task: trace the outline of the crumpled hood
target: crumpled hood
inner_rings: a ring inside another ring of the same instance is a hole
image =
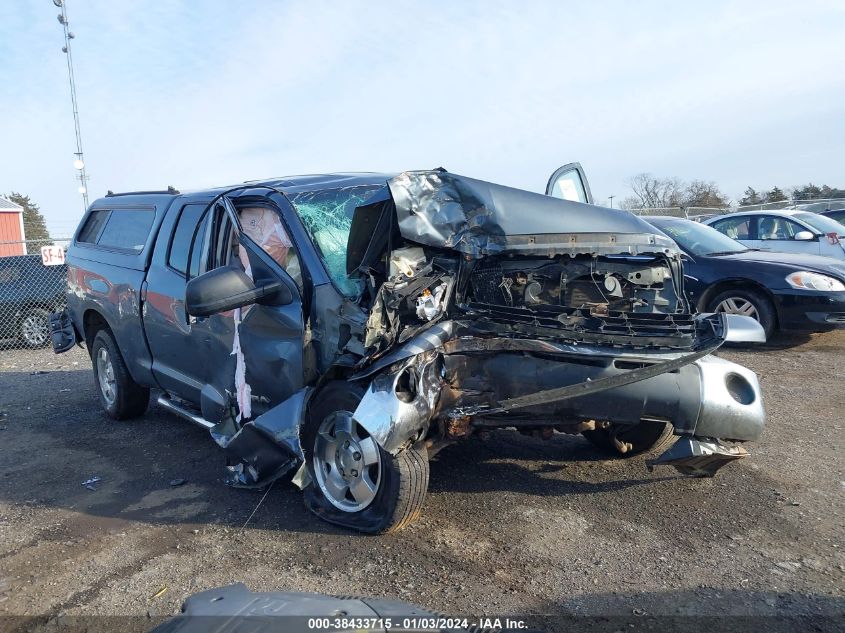
[[[399,232],[404,239],[433,247],[450,248],[475,257],[511,251],[542,255],[595,253],[602,254],[677,253],[677,246],[645,221],[630,213],[556,198],[453,174],[443,170],[405,171],[387,182],[395,206]]]

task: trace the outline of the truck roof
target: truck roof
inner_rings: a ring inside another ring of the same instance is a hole
[[[101,200],[108,199],[110,204],[114,204],[115,199],[126,198],[132,201],[133,198],[141,198],[150,202],[168,199],[178,195],[215,194],[243,185],[262,185],[271,186],[284,192],[293,194],[305,191],[346,187],[384,184],[396,174],[392,173],[366,172],[341,172],[337,173],[296,175],[259,179],[246,181],[237,185],[232,185],[185,191],[180,192],[172,187],[158,191],[141,191],[117,193],[109,191],[105,197],[95,201],[95,205]]]

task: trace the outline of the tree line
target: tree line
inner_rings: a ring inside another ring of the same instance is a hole
[[[694,180],[687,182],[675,177],[658,177],[648,173],[640,173],[629,179],[628,186],[632,194],[622,200],[621,207],[627,209],[680,207],[695,207],[726,208],[732,205],[730,197],[723,193],[714,181]],[[742,198],[736,203],[740,206],[769,203],[790,200],[806,200],[840,198],[845,198],[845,190],[824,185],[818,186],[811,183],[805,185],[783,189],[776,186],[769,190],[757,191],[750,186],[746,188]]]

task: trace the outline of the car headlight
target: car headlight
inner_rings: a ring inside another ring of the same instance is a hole
[[[794,288],[821,291],[827,291],[834,292],[845,291],[845,284],[837,278],[822,274],[805,271],[800,271],[789,274],[786,278],[787,283]]]

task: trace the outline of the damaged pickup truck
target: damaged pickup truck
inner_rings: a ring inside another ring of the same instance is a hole
[[[327,521],[370,533],[399,529],[419,514],[429,481],[429,455],[480,430],[505,427],[547,438],[556,432],[580,434],[611,455],[628,456],[669,447],[648,465],[669,464],[688,476],[712,475],[721,466],[748,453],[727,443],[759,439],[765,418],[757,377],[748,369],[711,355],[724,341],[763,341],[763,331],[753,319],[722,314],[693,314],[683,292],[682,259],[675,243],[630,213],[593,206],[581,167],[557,172],[545,196],[435,170],[396,174],[335,174],[272,179],[233,187],[182,194],[175,190],[108,195],[91,204],[68,251],[68,310],[51,316],[53,343],[57,353],[83,342],[90,353],[99,397],[107,415],[120,420],[143,415],[154,388],[161,406],[208,429],[227,457],[226,482],[237,487],[263,487],[287,473],[304,492],[308,508]]]

